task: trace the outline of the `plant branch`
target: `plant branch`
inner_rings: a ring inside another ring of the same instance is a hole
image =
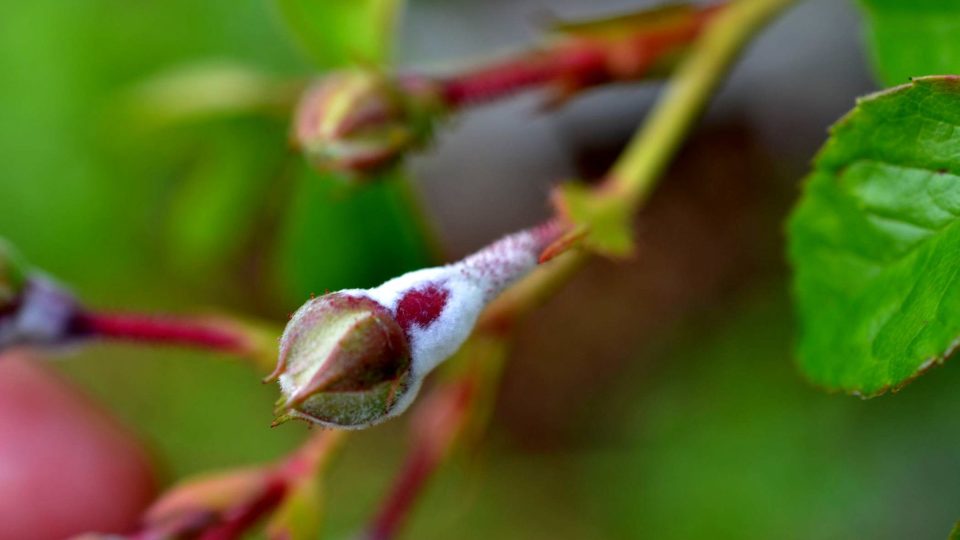
[[[666,167],[691,129],[692,125],[746,42],[770,19],[791,4],[795,0],[738,0],[719,12],[697,40],[670,80],[664,94],[653,108],[647,120],[634,136],[603,182],[595,188],[590,196],[603,211],[613,211],[626,204],[634,214],[643,206]],[[498,321],[513,320],[543,302],[585,262],[588,254],[582,250],[566,251],[556,263],[540,267],[525,279],[503,294],[481,317],[481,323],[494,324]]]
[[[715,20],[695,43],[689,54],[674,73],[665,94],[660,100],[641,129],[630,142],[610,173],[605,187],[623,194],[635,209],[643,204],[666,166],[689,131],[691,125],[705,106],[713,92],[725,77],[730,66],[750,37],[770,19],[795,0],[740,0],[718,13]]]
[[[491,397],[495,391],[501,369],[507,355],[507,342],[498,334],[486,334],[471,339],[457,355],[458,362],[454,364],[455,373],[436,385],[418,406],[411,421],[411,447],[398,475],[365,532],[365,540],[386,540],[395,537],[405,522],[430,479],[458,443],[469,435],[475,435],[485,426],[489,411],[482,409],[484,405],[492,403]]]
[[[136,313],[119,313],[95,311],[78,306],[65,327],[63,339],[67,342],[78,339],[98,339],[110,341],[127,341],[135,344],[169,347],[186,347],[232,355],[249,359],[260,369],[270,370],[275,362],[276,350],[276,334],[268,328],[226,316],[196,317],[180,317],[169,315],[148,315]]]
[[[671,159],[714,90],[720,83],[745,42],[768,20],[790,4],[792,0],[739,0],[722,11],[705,30],[671,80],[668,90],[655,107],[646,123],[637,133],[604,182],[593,191],[600,204],[627,204],[635,211],[644,204],[662,172]],[[413,447],[401,472],[368,530],[370,540],[384,540],[394,537],[428,479],[440,464],[465,424],[465,419],[479,400],[472,398],[465,402],[425,400],[418,410],[439,409],[432,414],[456,418],[457,422],[449,421],[431,437],[415,435]],[[484,311],[471,338],[465,343],[461,351],[471,351],[485,343],[497,343],[497,349],[488,350],[487,361],[497,366],[503,361],[509,334],[522,317],[545,301],[573,275],[589,257],[585,250],[565,252],[551,264],[542,266],[526,278],[506,291]],[[458,387],[443,385],[434,390],[440,397]]]
[[[124,538],[131,540],[158,540],[170,538],[195,538],[201,540],[233,540],[241,537],[268,515],[274,514],[267,528],[267,536],[272,539],[315,536],[317,531],[305,529],[303,523],[277,518],[278,512],[284,516],[284,505],[305,492],[304,486],[309,486],[315,481],[342,439],[344,433],[335,431],[316,431],[295,451],[274,464],[252,469],[244,469],[190,479],[168,491],[148,509],[142,529]]]
[[[198,540],[234,540],[240,537],[263,517],[274,510],[282,501],[287,491],[286,483],[280,478],[274,478],[269,481],[260,494],[248,501],[244,501],[224,513],[219,523],[198,535]]]
[[[176,318],[168,316],[150,316],[141,314],[82,311],[75,316],[72,322],[72,331],[81,336],[115,340],[122,340],[150,344],[185,346],[243,355],[250,353],[254,346],[253,340],[236,325],[228,322],[205,319]]]
[[[556,99],[563,98],[581,88],[617,81],[636,80],[647,75],[668,56],[693,41],[721,5],[698,8],[687,6],[674,6],[606,20],[575,24],[560,28],[553,40],[543,47],[439,80],[442,100],[447,107],[455,108],[487,102],[538,86],[551,86],[557,93]]]
[[[366,534],[367,540],[385,540],[394,537],[399,530],[424,487],[453,444],[455,439],[463,427],[474,399],[474,382],[468,377],[445,383],[433,389],[417,412],[417,417],[414,421],[414,437],[411,450],[381,507]]]

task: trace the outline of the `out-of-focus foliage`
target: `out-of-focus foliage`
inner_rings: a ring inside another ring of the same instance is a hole
[[[813,175],[807,180],[804,196],[790,222],[790,257],[795,269],[795,292],[801,328],[798,353],[802,368],[813,381],[831,388],[871,395],[902,384],[951,353],[960,335],[960,282],[957,261],[960,245],[960,161],[956,150],[960,143],[956,128],[960,121],[960,79],[953,77],[925,77],[907,85],[862,99],[855,109],[833,128],[831,138],[818,156]]]
[[[402,0],[274,0],[287,24],[293,31],[302,47],[321,65],[349,62],[380,64],[387,60],[399,12],[403,4]]]
[[[935,377],[922,378],[893,399],[863,401],[824,393],[806,383],[791,366],[792,314],[783,281],[756,287],[712,314],[700,314],[654,345],[603,394],[583,404],[582,415],[568,419],[584,431],[578,443],[544,451],[516,448],[495,429],[479,451],[462,454],[441,471],[414,513],[409,538],[507,539],[548,538],[633,538],[733,540],[863,538],[894,540],[905,538],[945,538],[955,520],[960,488],[953,480],[960,474],[960,435],[946,418],[960,413],[954,389],[960,382],[960,364],[946,364]],[[395,425],[362,433],[330,473],[326,537],[346,537],[371,513],[402,456],[377,451],[402,435]]]
[[[869,46],[878,77],[885,85],[903,84],[911,77],[929,75],[960,74],[960,44],[955,37],[960,31],[960,3],[950,0],[859,0],[867,19]]]
[[[960,365],[947,365],[937,376],[923,379],[893,399],[863,401],[825,394],[805,384],[789,366],[791,323],[787,300],[777,291],[762,289],[739,309],[731,305],[720,324],[690,327],[656,360],[661,369],[646,383],[639,377],[625,377],[618,402],[634,411],[616,431],[633,432],[626,441],[619,435],[589,457],[583,487],[604,486],[595,497],[588,495],[588,516],[599,515],[611,528],[603,536],[617,538],[805,539],[816,538],[944,538],[955,519],[960,487],[953,479],[960,473],[960,435],[945,419],[960,413],[954,389],[960,382]]]
[[[312,291],[370,285],[425,261],[423,244],[406,203],[405,185],[395,181],[355,190],[314,174],[286,145],[287,121],[280,108],[235,105],[220,110],[172,107],[185,92],[137,94],[145,82],[170,81],[187,66],[205,66],[194,79],[226,74],[264,89],[279,81],[303,82],[313,71],[346,61],[382,62],[386,54],[384,24],[394,6],[386,2],[178,0],[135,2],[117,0],[8,2],[0,19],[0,229],[36,264],[72,285],[90,304],[146,310],[160,308],[193,312],[200,306],[223,306],[280,320]],[[949,364],[892,399],[864,402],[811,390],[790,368],[790,313],[779,294],[762,291],[767,300],[748,306],[742,318],[735,307],[723,307],[724,325],[694,329],[657,358],[655,373],[622,373],[623,386],[587,410],[580,444],[547,453],[523,452],[496,429],[475,460],[445,468],[413,515],[410,538],[856,538],[942,537],[957,515],[960,438],[948,420],[959,415],[960,366]],[[105,345],[92,347],[60,364],[148,440],[169,477],[270,459],[292,446],[303,432],[295,427],[268,430],[276,390],[262,385],[254,369],[199,353]],[[331,471],[323,525],[333,538],[349,536],[370,516],[402,459],[402,422],[357,435]],[[295,34],[311,57],[302,56],[283,18],[310,23]],[[880,68],[896,81],[928,69]],[[890,2],[870,1],[877,32],[885,27],[878,14]],[[310,485],[288,511],[299,515],[312,494]],[[889,152],[903,151],[897,133],[889,135]],[[147,105],[145,117],[130,109],[131,99]],[[165,122],[149,116],[167,103]],[[303,18],[297,9],[330,10]],[[944,58],[923,51],[919,60]]]
[[[15,301],[17,296],[21,293],[26,281],[26,265],[22,258],[13,246],[9,245],[9,243],[0,236],[0,310],[6,309]]]
[[[300,84],[319,69],[352,59],[355,51],[366,51],[365,60],[382,59],[389,35],[381,32],[342,46],[315,65],[302,55],[277,6],[270,2],[194,1],[180,0],[140,3],[100,0],[78,3],[41,0],[7,5],[0,20],[0,107],[0,183],[0,231],[36,264],[72,286],[88,303],[105,307],[194,311],[210,306],[233,308],[280,321],[312,291],[373,284],[423,263],[426,258],[417,218],[407,203],[407,188],[398,180],[368,189],[352,190],[312,173],[288,146],[288,115],[278,108],[291,83]],[[294,429],[267,431],[275,390],[262,386],[252,368],[224,363],[203,354],[98,346],[63,365],[145,435],[174,475],[268,458],[290,445],[300,433]],[[320,2],[318,8],[336,11],[338,40],[369,34],[370,8],[343,2]],[[252,84],[262,93],[233,94],[190,89],[213,81]]]

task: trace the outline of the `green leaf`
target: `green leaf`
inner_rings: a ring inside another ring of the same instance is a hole
[[[960,336],[960,128],[960,77],[928,77],[861,99],[856,108],[833,127],[831,137],[816,159],[814,171],[806,181],[805,192],[789,223],[790,258],[795,270],[794,287],[801,329],[798,347],[799,362],[807,375],[815,382],[830,388],[870,396],[903,384],[952,353]]]
[[[960,2],[945,0],[860,0],[868,22],[867,39],[875,69],[880,80],[886,84],[900,84],[915,76],[960,73],[960,42],[956,38],[960,30]]]
[[[948,540],[960,540],[960,521],[958,521],[954,526],[951,532]]]
[[[293,32],[300,44],[320,66],[359,62],[380,63],[387,57],[397,16],[402,3],[398,0],[277,0],[277,6],[284,20]]]
[[[206,120],[251,115],[287,118],[305,84],[301,81],[269,74],[253,66],[234,61],[206,60],[181,65],[159,73],[139,82],[120,96],[120,111],[125,114],[123,120],[136,128],[155,129]]]
[[[264,225],[263,221],[273,193],[279,191],[275,180],[286,158],[285,150],[274,143],[283,137],[282,129],[273,123],[250,120],[244,122],[236,121],[220,125],[198,126],[196,137],[207,134],[207,139],[197,141],[185,160],[189,165],[179,176],[177,183],[170,187],[171,197],[167,220],[167,255],[172,265],[186,276],[195,276],[198,272],[205,276],[216,275],[220,281],[229,273],[225,265],[238,257]]]

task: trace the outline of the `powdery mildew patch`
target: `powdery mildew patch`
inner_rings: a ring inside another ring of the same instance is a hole
[[[414,271],[390,280],[375,288],[343,290],[340,294],[372,299],[389,311],[404,331],[409,342],[411,353],[411,383],[407,390],[381,418],[364,425],[338,427],[364,428],[404,412],[415,397],[424,378],[437,366],[455,353],[469,336],[481,312],[488,303],[507,287],[527,274],[537,266],[539,254],[563,232],[563,226],[556,221],[551,222],[507,236],[456,263]]]

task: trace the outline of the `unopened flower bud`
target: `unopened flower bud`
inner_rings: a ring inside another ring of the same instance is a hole
[[[506,237],[457,263],[415,271],[390,280],[376,288],[344,290],[310,300],[295,313],[282,335],[278,365],[271,378],[279,381],[283,396],[278,405],[279,421],[297,418],[332,427],[357,429],[371,426],[403,412],[414,399],[425,377],[438,365],[457,351],[470,334],[482,309],[505,288],[535,267],[541,251],[563,233],[565,227],[555,221],[545,225]]]
[[[393,164],[406,150],[423,144],[429,137],[433,122],[440,113],[439,101],[433,97],[428,81],[404,86],[378,72],[371,70],[352,69],[329,73],[305,92],[295,114],[293,137],[308,159],[317,169],[356,174],[366,174]]]
[[[272,377],[279,380],[284,395],[277,407],[291,417],[302,418],[327,425],[348,426],[368,424],[390,413],[408,389],[410,382],[410,351],[406,336],[391,314],[375,301],[364,297],[333,293],[311,300],[295,313],[281,339],[279,362]]]

